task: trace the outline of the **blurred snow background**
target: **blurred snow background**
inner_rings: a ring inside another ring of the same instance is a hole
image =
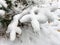
[[[27,2],[26,2],[28,4],[28,6],[25,5],[22,5],[23,2],[18,2],[18,0],[11,0],[12,3],[12,7],[11,8],[9,7],[7,8],[7,4],[6,4],[5,0],[0,0],[0,2],[1,4],[0,5],[1,5],[1,7],[6,7],[0,10],[0,22],[1,20],[4,20],[2,21],[2,24],[0,23],[0,34],[1,36],[0,36],[0,45],[60,45],[60,21],[59,20],[60,20],[60,0],[26,0]],[[28,25],[26,25],[24,24],[24,26],[22,27],[21,25],[20,27],[17,26],[18,25],[18,20],[21,22],[24,22],[25,23],[25,21],[26,21],[30,23],[27,23]],[[41,12],[39,14],[41,13],[42,15],[40,15],[40,17],[37,16],[37,17],[34,14],[35,9],[37,9],[38,10],[37,12]],[[54,19],[54,21],[53,22],[49,22],[49,20],[47,20],[48,17],[47,18],[45,14],[48,14],[50,16],[49,19],[51,18],[53,20]],[[28,14],[32,16],[28,18],[28,17],[23,18],[25,15],[28,15]],[[36,30],[38,32],[34,32],[34,28],[39,30],[39,31]],[[36,26],[38,24],[37,22],[39,22],[39,25],[40,25],[40,29],[38,28],[39,26]],[[42,7],[42,8],[37,8],[33,6]],[[22,17],[23,19],[22,20],[19,19]],[[46,17],[46,18],[41,18],[41,17]],[[36,25],[34,25],[34,23],[37,23]],[[6,26],[6,23],[8,25],[8,27]],[[13,20],[10,18],[13,17]],[[6,29],[8,33],[6,33]],[[16,31],[18,34],[16,35]],[[31,22],[32,19],[33,23]],[[52,12],[49,12],[49,11],[52,11]],[[5,17],[7,15],[7,18]],[[18,32],[17,29],[19,29]],[[9,35],[9,34],[12,34],[12,35]],[[10,40],[10,37],[12,40]],[[7,9],[8,11],[5,10]],[[8,0],[6,0],[7,2]],[[29,7],[28,9],[27,7]],[[39,11],[38,9],[40,9]],[[53,13],[54,15],[52,15]],[[53,16],[54,18],[52,18]],[[28,21],[27,19],[29,19]],[[40,18],[41,20],[39,20]],[[42,22],[44,22],[43,24]],[[2,24],[4,24],[4,26]],[[36,26],[36,28],[34,26]],[[20,28],[22,29],[20,30]],[[18,34],[20,34],[19,36]],[[22,1],[22,0],[19,0]],[[23,20],[26,19],[26,20]],[[4,23],[5,20],[5,23]],[[32,2],[34,2],[32,3]],[[34,4],[32,5],[32,4]],[[51,4],[49,5],[49,4]],[[52,5],[50,6],[50,5]],[[27,12],[29,12],[27,13]],[[22,16],[20,17],[20,16]],[[18,18],[20,18],[18,19]],[[37,19],[35,20],[35,19]],[[43,20],[41,21],[41,20]],[[8,23],[8,22],[10,22]],[[21,31],[22,30],[22,32]],[[9,0],[10,1],[10,0]],[[23,0],[24,1],[24,0]],[[9,2],[10,3],[10,2]],[[25,3],[24,3],[25,4]],[[31,6],[30,5],[31,5]],[[27,8],[27,9],[26,8]],[[25,9],[26,9],[26,10]],[[31,9],[32,9],[32,10]],[[56,9],[56,10],[55,10]],[[5,14],[5,15],[4,14]],[[33,17],[32,17],[33,16]],[[2,17],[2,18],[1,17]],[[38,17],[38,18],[37,17]],[[33,20],[34,19],[34,20]],[[38,20],[38,21],[37,20]],[[35,21],[35,22],[34,22]],[[37,22],[36,21],[37,21]],[[39,21],[40,21],[40,22]],[[45,21],[46,21],[46,22]],[[48,21],[48,22],[47,22]],[[6,22],[7,22],[7,23]],[[30,22],[31,22],[31,23]],[[49,22],[49,23],[48,23]],[[9,24],[9,25],[8,24]],[[33,24],[33,25],[32,24]],[[13,31],[13,32],[12,31]],[[12,32],[12,33],[11,32]],[[13,38],[12,38],[13,37]]]

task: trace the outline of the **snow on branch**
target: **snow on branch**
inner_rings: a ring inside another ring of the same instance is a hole
[[[9,33],[10,31],[10,38],[11,40],[15,40],[16,36],[16,33],[20,33],[21,35],[22,31],[21,33],[22,29],[21,28],[17,26],[18,24],[19,19],[21,23],[30,22],[31,23],[34,30],[34,32],[38,32],[42,29],[39,28],[41,28],[41,24],[43,24],[49,21],[51,22],[55,20],[56,19],[53,15],[55,14],[53,13],[52,13],[50,8],[46,7],[48,8],[43,8],[35,6],[33,7],[31,8],[33,9],[29,8],[25,10],[21,13],[14,16],[12,21],[8,26],[7,32]],[[19,31],[19,32],[16,31],[20,30]],[[13,37],[14,35],[14,39]],[[51,17],[51,15],[52,15],[52,16]],[[16,29],[15,30],[15,28],[16,28]]]
[[[45,4],[40,4],[40,2],[44,2],[44,0],[11,0],[12,1],[12,6],[11,9],[8,9],[8,6],[9,4],[7,5],[6,1],[5,0],[0,0],[0,7],[3,7],[9,10],[8,12],[5,11],[4,9],[0,9],[0,17],[3,17],[4,18],[4,16],[6,16],[6,13],[10,12],[11,10],[13,13],[12,13],[7,16],[8,17],[8,16],[11,16],[12,19],[11,20],[7,26],[7,31],[6,32],[7,34],[9,33],[10,35],[9,35],[10,36],[10,40],[13,41],[16,39],[16,33],[20,35],[23,33],[23,29],[22,29],[23,27],[21,29],[21,26],[17,26],[22,23],[24,24],[27,23],[27,26],[29,24],[31,25],[32,32],[34,31],[34,34],[39,33],[42,36],[43,35],[43,36],[50,37],[52,41],[53,40],[53,37],[56,37],[54,35],[57,35],[57,32],[51,30],[54,30],[54,29],[57,30],[57,29],[60,29],[59,27],[60,27],[60,22],[58,20],[60,18],[60,7],[59,7],[60,3],[59,2],[56,2],[56,5],[55,2],[52,2],[52,3],[50,2],[49,3],[45,3]],[[24,5],[24,1],[27,1],[25,2],[27,5]],[[28,8],[26,8],[28,4],[29,6]],[[56,25],[58,25],[58,28],[57,27],[55,28]],[[31,5],[29,5],[30,3],[33,3]],[[50,36],[48,35],[51,34]],[[21,12],[19,12],[20,10]],[[45,26],[44,24],[46,24]],[[51,32],[53,33],[51,34]],[[31,2],[28,2],[31,1]],[[21,2],[21,1],[23,1]],[[13,13],[15,13],[13,14]],[[28,22],[30,22],[28,23]],[[31,30],[29,29],[29,30]],[[52,29],[50,30],[50,29]],[[28,35],[30,35],[28,34]],[[22,11],[21,10],[22,10]],[[17,12],[17,13],[16,12]],[[12,16],[11,15],[12,15]],[[5,17],[6,18],[6,17]],[[8,19],[7,19],[8,20]],[[8,21],[7,21],[8,22]],[[25,25],[24,25],[25,26]],[[25,29],[24,29],[25,30]],[[28,31],[27,32],[28,32]],[[47,36],[46,35],[47,35]],[[51,35],[52,35],[52,36]],[[51,37],[50,37],[51,36]],[[53,36],[53,37],[52,36]],[[40,37],[39,37],[40,38]],[[52,37],[52,38],[51,37]],[[59,37],[58,37],[59,38]],[[25,38],[24,38],[25,39]],[[55,41],[55,40],[54,41]]]

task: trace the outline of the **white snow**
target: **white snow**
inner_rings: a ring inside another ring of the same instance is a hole
[[[22,6],[20,7],[20,2],[19,4],[18,2],[18,7],[14,7],[13,5],[13,10],[15,11],[16,15],[13,16],[13,19],[9,25],[8,25],[6,33],[7,35],[9,33],[10,34],[8,39],[8,37],[5,37],[5,34],[4,36],[0,36],[0,45],[60,45],[60,31],[59,33],[60,27],[60,21],[58,20],[60,17],[60,6],[59,8],[60,3],[58,2],[54,3],[56,2],[53,2],[47,1],[45,0],[46,1],[46,4],[41,5],[39,5],[43,7],[41,7],[33,5],[31,6],[33,7],[28,8],[23,11],[19,12],[20,10],[20,8],[22,9],[25,7]],[[2,8],[3,5],[6,9],[7,8],[7,4],[6,4],[5,0],[0,0],[0,4]],[[24,25],[24,27],[19,27],[18,25],[19,21],[22,23],[27,23],[28,26]],[[5,15],[5,11],[4,10],[0,10],[0,16],[4,17],[3,16]],[[36,5],[40,3],[37,1],[41,1],[40,0],[36,1],[38,0],[33,0],[36,4]],[[14,5],[14,1],[15,1],[17,0],[12,0],[12,4]],[[52,5],[48,4],[48,2],[53,4]],[[2,28],[2,25],[0,25],[0,28]],[[17,32],[18,34],[19,35],[16,34]],[[53,10],[55,11],[52,11]]]
[[[0,10],[0,17],[4,17],[5,15],[5,11],[4,10]]]
[[[0,4],[4,6],[6,9],[7,7],[7,5],[5,0],[0,0]]]

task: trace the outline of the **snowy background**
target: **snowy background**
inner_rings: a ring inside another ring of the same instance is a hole
[[[60,0],[0,0],[0,45],[60,45]]]

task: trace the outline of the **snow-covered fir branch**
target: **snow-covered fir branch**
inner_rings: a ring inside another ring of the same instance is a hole
[[[45,0],[0,0],[0,26],[1,30],[0,28],[1,31],[2,29],[1,34],[3,30],[5,33],[4,37],[5,36],[6,36],[5,39],[6,37],[8,41],[7,34],[9,34],[9,36],[8,36],[10,40],[12,43],[15,42],[17,42],[13,45],[19,45],[20,44],[23,45],[60,45],[60,35],[59,37],[60,33],[59,30],[60,32],[60,1],[54,0],[56,1],[52,0],[54,1],[50,0],[51,1]],[[18,42],[19,40],[19,44],[18,44],[15,44]],[[17,38],[18,37],[20,38]]]

